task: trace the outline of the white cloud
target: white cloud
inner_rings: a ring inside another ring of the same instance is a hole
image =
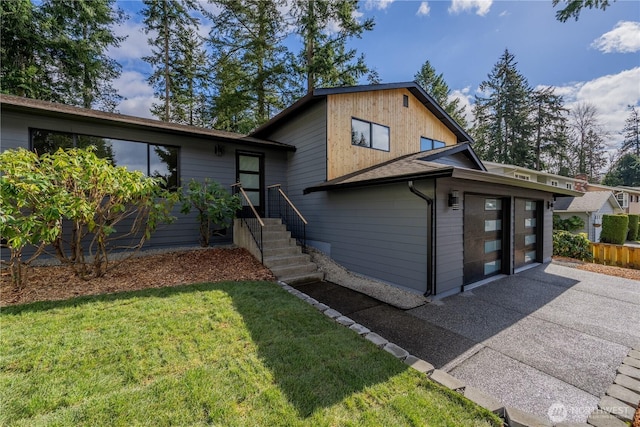
[[[430,7],[428,3],[429,2],[423,1],[420,5],[418,10],[416,13],[416,15],[421,16],[428,16],[430,13]]]
[[[114,81],[114,88],[122,95],[127,98],[119,104],[118,109],[121,114],[131,115],[137,117],[152,118],[150,111],[152,103],[158,102],[153,93],[153,88],[147,83],[144,75],[135,71],[125,71],[119,78]]]
[[[466,11],[471,11],[475,10],[475,13],[480,16],[484,16],[488,13],[493,2],[493,0],[452,0],[452,3],[448,10],[449,13],[456,14]]]
[[[376,9],[380,10],[384,10],[388,8],[395,0],[367,0],[365,3],[365,8],[368,10]]]
[[[614,28],[614,29],[604,34],[595,40],[594,41],[591,46],[605,53],[619,52],[620,53],[631,53],[640,51],[640,22],[626,21],[619,21]]]
[[[471,92],[470,87],[466,87],[462,89],[454,90],[449,94],[448,100],[450,101],[458,98],[460,107],[465,107],[465,119],[470,125],[473,121],[472,102],[474,98]]]
[[[117,36],[128,36],[121,44],[119,48],[111,48],[108,53],[110,57],[120,62],[124,62],[128,60],[138,60],[145,56],[151,55],[151,47],[146,42],[150,35],[146,35],[143,31],[144,25],[139,22],[133,22],[131,19],[114,28],[114,31]]]
[[[625,70],[617,74],[603,76],[590,81],[573,83],[555,88],[555,93],[561,95],[565,98],[566,107],[570,109],[578,103],[585,102],[596,106],[601,123],[610,136],[607,145],[611,148],[618,147],[623,139],[620,133],[628,116],[628,105],[640,105],[640,66],[629,70]]]

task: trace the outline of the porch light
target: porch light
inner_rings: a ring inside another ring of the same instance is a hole
[[[224,147],[220,144],[216,144],[214,147],[214,153],[215,155],[220,157],[224,155]]]
[[[550,211],[551,210],[554,208],[554,201],[548,201],[547,203],[547,207]]]
[[[460,207],[459,202],[459,193],[457,190],[453,190],[449,193],[448,198],[448,206],[454,210],[459,210]]]

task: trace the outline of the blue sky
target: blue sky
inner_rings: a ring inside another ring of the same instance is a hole
[[[516,56],[519,71],[528,79],[530,86],[554,86],[557,93],[564,95],[569,108],[577,102],[588,102],[598,106],[603,127],[610,132],[609,142],[612,147],[620,142],[619,133],[628,114],[626,105],[640,105],[640,3],[636,0],[617,0],[605,11],[584,9],[578,21],[557,22],[551,1],[442,0],[438,1],[361,0],[358,14],[363,18],[374,17],[375,28],[350,44],[364,54],[367,64],[377,70],[383,83],[411,81],[426,59],[442,74],[453,93],[466,104],[471,104],[479,86],[506,48]],[[129,36],[122,46],[111,53],[123,66],[123,75],[115,84],[127,100],[120,105],[120,113],[150,117],[148,110],[153,100],[153,92],[144,81],[150,69],[140,58],[149,53],[145,35],[141,32],[140,17],[135,13],[142,3],[135,1],[123,1],[119,3],[130,15],[130,20],[116,31]],[[209,31],[205,23],[200,32],[204,35]]]

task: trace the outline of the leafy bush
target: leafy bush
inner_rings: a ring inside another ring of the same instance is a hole
[[[579,230],[584,228],[585,224],[584,220],[577,216],[573,216],[569,218],[565,219],[561,219],[559,215],[553,214],[553,229],[555,230],[574,231]]]
[[[629,219],[628,231],[627,240],[631,241],[635,241],[638,240],[638,232],[640,217],[640,215],[634,214],[630,214],[628,215]]]
[[[605,243],[619,244],[620,245],[624,244],[627,236],[628,230],[629,218],[627,214],[609,215],[605,214],[602,218],[602,231],[600,237],[600,242]]]
[[[11,251],[10,262],[15,283],[22,284],[21,269],[45,250],[46,245],[51,244],[55,255],[62,263],[71,265],[77,275],[84,278],[90,275],[98,277],[117,264],[110,264],[109,255],[114,249],[128,251],[132,254],[142,246],[161,222],[168,222],[174,219],[169,213],[178,196],[161,189],[161,180],[144,176],[141,172],[113,166],[107,159],[97,158],[94,146],[87,149],[60,149],[54,153],[40,156],[23,149],[6,151],[0,156],[1,187],[2,195],[0,220],[2,235]],[[36,245],[37,249],[33,257],[26,261],[22,261],[22,251],[27,244]],[[117,246],[123,239],[127,239],[126,246]],[[72,231],[62,233],[68,226]],[[117,226],[123,229],[116,234]],[[128,258],[123,256],[119,263]]]
[[[583,233],[577,235],[564,230],[553,230],[553,255],[567,257],[587,261],[591,260],[592,256],[590,248],[590,243],[585,234]]]
[[[241,202],[238,196],[231,194],[226,190],[217,182],[206,179],[202,183],[192,179],[189,183],[187,190],[183,192],[181,199],[182,205],[181,212],[186,214],[190,212],[194,207],[198,212],[197,218],[200,224],[200,242],[201,246],[205,247],[209,246],[211,237],[217,230],[212,225],[216,226],[219,229],[225,229],[229,227],[236,213],[241,207]]]

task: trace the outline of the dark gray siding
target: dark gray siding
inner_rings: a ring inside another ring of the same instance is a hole
[[[21,147],[29,148],[29,128],[35,128],[84,134],[110,138],[171,145],[180,147],[179,166],[181,185],[186,186],[191,179],[201,180],[208,178],[217,181],[227,188],[235,182],[235,156],[236,150],[248,151],[265,154],[265,185],[286,182],[286,167],[287,155],[284,151],[269,149],[259,146],[240,145],[221,142],[211,138],[179,136],[153,130],[135,129],[122,126],[101,124],[80,120],[68,120],[8,111],[3,110],[2,117],[1,150]],[[161,226],[144,247],[192,246],[198,244],[198,224],[194,213],[187,215],[181,214],[177,205],[173,213],[178,218],[173,224]],[[216,237],[213,243],[228,243],[232,241],[231,228],[225,237]],[[221,157],[214,154],[215,144],[223,144],[224,153]]]

